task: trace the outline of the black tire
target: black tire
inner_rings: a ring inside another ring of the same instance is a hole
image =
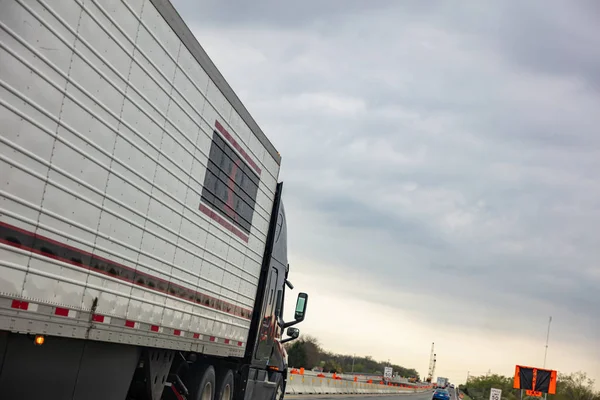
[[[210,365],[207,366],[200,366],[191,369],[188,374],[188,378],[185,382],[189,393],[189,400],[215,400],[216,378],[215,369]],[[205,393],[205,391],[210,391],[210,393]]]
[[[223,373],[219,374],[219,381],[217,390],[216,394],[214,398],[216,400],[233,400],[234,394],[234,376],[232,370],[224,370]]]

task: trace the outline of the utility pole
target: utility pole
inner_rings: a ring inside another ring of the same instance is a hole
[[[488,388],[484,387],[483,392],[483,396],[484,400],[486,397],[486,393],[487,389]],[[491,373],[491,369],[488,369],[487,373],[486,371],[486,378],[488,378]],[[491,387],[490,390],[491,392]]]
[[[353,354],[352,365],[352,374],[354,371],[354,367],[355,357],[355,353]]]
[[[551,324],[552,320],[552,316],[549,317],[548,325],[546,341],[544,359],[543,368],[547,367],[546,366],[547,355],[549,342],[549,337]],[[544,393],[544,400],[548,399],[547,398],[547,393]]]
[[[545,349],[544,359],[543,368],[545,368],[546,364],[547,355],[549,340],[550,328],[552,320],[552,316],[550,316],[549,319],[548,325],[546,342]]]

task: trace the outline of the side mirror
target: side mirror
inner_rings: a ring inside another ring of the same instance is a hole
[[[293,338],[293,339],[297,339],[298,338],[300,334],[300,330],[298,328],[290,327],[287,331],[287,335]]]
[[[298,338],[300,334],[300,330],[296,328],[290,327],[287,331],[287,335],[290,336],[290,337],[280,341],[281,344],[289,342]]]
[[[294,316],[294,321],[287,322],[280,326],[284,329],[288,328],[299,323],[303,321],[305,317],[307,305],[308,295],[307,293],[299,293],[298,296]]]
[[[299,293],[298,296],[295,311],[294,318],[296,322],[300,322],[304,320],[307,306],[308,294],[306,293]]]

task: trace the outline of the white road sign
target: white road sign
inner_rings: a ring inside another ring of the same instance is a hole
[[[498,389],[492,388],[490,394],[490,400],[501,400],[501,393],[502,393],[501,389]]]
[[[393,371],[392,367],[385,367],[384,372],[384,378],[387,379],[392,379]]]

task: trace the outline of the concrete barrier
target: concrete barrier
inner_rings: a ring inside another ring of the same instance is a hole
[[[341,373],[336,375],[343,380],[353,381],[356,376],[358,382],[366,382],[371,378],[374,382],[378,382],[383,379],[383,375],[371,374],[366,374],[358,373],[354,374],[350,373]],[[405,384],[410,384],[407,378],[403,378],[397,376],[392,379],[392,383]],[[309,370],[305,370],[303,375],[310,376],[316,376],[320,373],[315,371]],[[327,377],[332,377],[333,374],[329,373],[321,373]]]
[[[432,389],[429,387],[407,387],[384,385],[373,383],[357,382],[346,380],[319,377],[308,375],[292,374],[288,373],[287,379],[286,394],[308,395],[315,394],[337,394],[341,395],[346,394],[396,394],[425,392]]]

